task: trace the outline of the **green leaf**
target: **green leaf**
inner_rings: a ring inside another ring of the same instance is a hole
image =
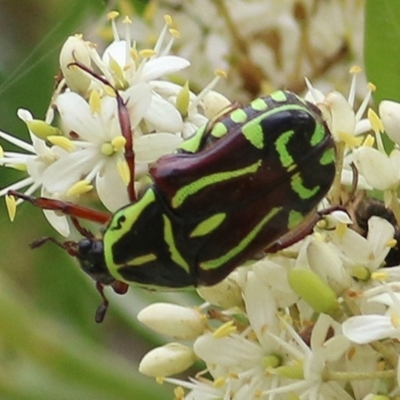
[[[368,80],[377,86],[377,90],[374,94],[374,99],[378,102],[384,99],[388,99],[400,101],[400,51],[399,47],[400,39],[400,1],[386,0],[366,0],[365,28],[365,64]]]

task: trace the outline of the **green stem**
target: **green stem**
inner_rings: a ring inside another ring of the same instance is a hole
[[[362,380],[385,379],[396,378],[396,370],[392,369],[394,370],[389,370],[369,372],[341,372],[326,370],[324,371],[323,376],[324,381],[347,381]]]

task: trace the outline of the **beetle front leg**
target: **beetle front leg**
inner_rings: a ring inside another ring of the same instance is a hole
[[[82,206],[69,202],[52,199],[44,197],[35,197],[18,192],[19,191],[10,190],[7,195],[27,201],[33,205],[42,209],[48,210],[59,211],[66,215],[70,216],[74,219],[79,218],[84,219],[102,224],[105,224],[110,218],[110,214],[86,207]]]

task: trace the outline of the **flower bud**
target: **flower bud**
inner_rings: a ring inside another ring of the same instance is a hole
[[[206,318],[195,309],[167,303],[155,303],[140,311],[137,317],[140,322],[141,322],[158,333],[168,335],[176,339],[187,340],[193,340],[203,333],[206,326]]]
[[[87,45],[82,38],[75,36],[70,36],[64,44],[61,50],[59,60],[61,70],[68,86],[71,90],[80,94],[84,94],[90,86],[91,78],[88,74],[78,67],[69,65],[72,63],[77,61],[89,67],[90,67],[90,55]]]
[[[312,271],[307,269],[295,268],[290,271],[288,275],[289,283],[293,291],[297,294],[317,312],[330,314],[338,308],[338,302],[334,292],[317,274]]]
[[[182,372],[189,368],[195,361],[196,357],[192,349],[178,343],[169,343],[169,344],[153,349],[144,356],[139,365],[139,372],[145,375],[155,377],[168,376],[177,374]]]
[[[216,285],[198,288],[197,291],[201,298],[213,305],[215,305],[227,309],[235,307],[243,308],[243,300],[241,290],[235,278],[237,274],[234,272],[225,279],[217,284]]]

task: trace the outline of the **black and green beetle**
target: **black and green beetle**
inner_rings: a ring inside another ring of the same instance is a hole
[[[103,285],[112,285],[117,292],[125,292],[127,285],[136,284],[152,288],[181,288],[191,286],[212,285],[222,280],[235,268],[261,252],[273,250],[280,238],[301,227],[306,217],[314,213],[317,205],[330,189],[335,173],[335,147],[334,142],[318,108],[288,91],[277,91],[269,96],[256,99],[246,107],[235,109],[212,123],[200,129],[190,138],[184,141],[176,153],[160,158],[149,170],[153,183],[138,201],[118,210],[107,223],[101,238],[97,238],[85,230],[79,229],[86,237],[78,242],[58,243],[78,259],[82,268],[96,281],[105,302],[96,320],[103,319],[107,303],[102,291]],[[25,199],[42,208],[61,210],[72,217],[73,222],[82,216],[102,223],[107,218],[97,217],[98,212],[68,203],[42,198],[36,198],[14,192],[10,193]],[[50,239],[46,238],[34,244],[36,246]],[[119,99],[119,108],[125,105]]]

